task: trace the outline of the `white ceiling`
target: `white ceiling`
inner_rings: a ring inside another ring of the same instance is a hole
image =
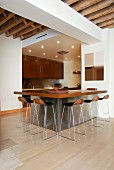
[[[60,35],[50,38],[47,39],[36,43],[28,46],[24,48],[23,49],[23,54],[28,55],[40,57],[56,60],[61,61],[67,61],[71,60],[75,58],[76,60],[76,58],[78,59],[81,54],[81,42],[75,39],[70,37],[63,34],[60,34]],[[68,53],[64,55],[63,55],[56,53],[60,51],[66,51],[70,53]],[[57,41],[61,41],[60,42],[58,45]],[[44,47],[45,48],[41,48],[42,44]],[[74,48],[71,47],[74,46]],[[31,50],[31,52],[28,51]],[[56,55],[57,57],[57,58],[55,57]],[[45,56],[44,54],[45,52]]]
[[[12,4],[12,0],[0,0],[0,6],[5,9],[10,11],[23,17],[28,19],[46,26],[57,31],[68,35],[81,41],[82,42],[89,44],[100,42],[103,40],[103,33],[102,29],[101,29],[86,18],[84,17],[66,4],[60,0],[17,0],[13,1],[13,6]]]

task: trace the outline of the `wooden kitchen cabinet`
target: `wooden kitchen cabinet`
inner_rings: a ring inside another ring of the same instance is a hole
[[[104,80],[104,66],[98,66],[96,67],[85,67],[85,81],[91,81],[94,80],[92,81],[99,80]]]
[[[47,60],[46,62],[46,60],[42,62],[42,78],[58,79],[62,79],[63,77],[63,63],[53,61]]]
[[[104,80],[104,66],[96,66],[98,67],[94,67],[94,79],[97,80]]]
[[[95,80],[94,79],[94,68],[92,67],[85,67],[85,81]]]
[[[40,78],[41,76],[41,61],[36,58],[31,59],[33,58],[31,58],[30,67],[30,78]]]
[[[54,61],[47,59],[31,56],[23,56],[23,60],[22,60],[23,62],[22,66],[23,66],[22,68],[23,78],[39,78],[56,79],[63,79],[63,63]]]
[[[26,56],[23,56],[22,59],[22,77],[25,78],[29,78],[30,76],[30,58]]]

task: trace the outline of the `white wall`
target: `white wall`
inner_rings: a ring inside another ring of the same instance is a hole
[[[6,37],[5,35],[1,35],[0,38],[0,105],[1,111],[6,110],[8,110],[17,109],[20,105],[17,99],[17,95],[13,95],[14,91],[20,91],[22,88],[22,43],[19,39],[15,39],[15,40],[11,37]]]
[[[88,87],[96,87],[97,89],[108,90],[108,93],[110,97],[109,100],[110,117],[114,117],[114,84],[114,51],[114,29],[104,30],[104,41],[101,43],[99,43],[91,45],[82,45],[82,89],[86,89]],[[100,51],[104,51],[104,81],[85,81],[85,73],[84,66],[85,62],[84,58],[84,54],[93,52],[97,52]]]
[[[106,30],[104,32],[104,38],[103,42],[90,45],[88,45],[82,44],[81,55],[82,53],[82,78],[81,76],[82,80],[82,89],[86,89],[87,87],[91,87],[95,88],[94,87],[98,89],[105,89],[109,90],[109,32],[110,31]],[[84,55],[88,53],[93,53],[100,52],[103,51],[104,53],[104,80],[102,81],[85,81],[85,59]]]
[[[109,65],[110,63],[109,68],[110,73],[109,76],[109,87],[110,101],[110,112],[113,117],[114,117],[114,28],[112,29],[110,29],[109,40],[109,47],[110,45],[109,51],[110,49],[109,54],[110,56]]]
[[[81,75],[79,74],[73,74],[73,71],[80,71],[81,69],[81,60],[77,58],[77,59],[72,60],[68,61],[64,61],[64,78],[62,81],[61,79],[61,83],[65,86],[72,87],[76,87],[78,83],[81,83]]]

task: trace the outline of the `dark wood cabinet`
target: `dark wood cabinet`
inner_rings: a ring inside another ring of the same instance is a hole
[[[41,62],[35,58],[31,58],[30,61],[30,69],[29,67],[30,71],[30,77],[28,78],[37,78],[41,76]]]
[[[104,80],[104,67],[102,66],[96,66],[98,67],[94,67],[94,79],[97,80]]]
[[[61,79],[63,78],[63,63],[52,61],[50,61],[46,60],[48,61],[43,61],[42,64],[42,77],[45,78]]]
[[[23,56],[22,59],[22,77],[25,78],[29,78],[30,76],[30,58],[26,56]]]
[[[23,58],[22,62],[23,62],[22,66],[22,70],[23,78],[39,78],[56,79],[63,79],[63,65],[64,67],[63,63],[54,61],[47,59],[40,58],[32,56],[23,56]]]
[[[85,67],[85,79],[86,81],[90,81],[95,80],[93,81],[98,80],[104,80],[104,67],[102,66],[96,66],[94,67]]]
[[[88,81],[90,80],[94,80],[94,71],[93,67],[86,67],[85,70],[85,80]]]

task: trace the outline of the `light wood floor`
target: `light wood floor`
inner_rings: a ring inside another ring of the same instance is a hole
[[[114,118],[113,120],[112,118],[110,123],[105,122],[103,126],[99,128],[93,127],[93,132],[91,131],[86,131],[86,135],[82,135],[76,134],[76,140],[75,142],[68,140],[64,138],[59,138],[55,137],[45,141],[42,140],[42,134],[31,135],[27,132],[25,133],[22,128],[16,128],[17,116],[18,115],[5,115],[7,116],[2,116],[0,122],[0,140],[3,140],[8,138],[12,140],[17,144],[15,147],[15,151],[19,159],[23,162],[23,166],[22,166],[16,169],[19,170],[114,170]],[[92,127],[88,127],[89,130]]]

